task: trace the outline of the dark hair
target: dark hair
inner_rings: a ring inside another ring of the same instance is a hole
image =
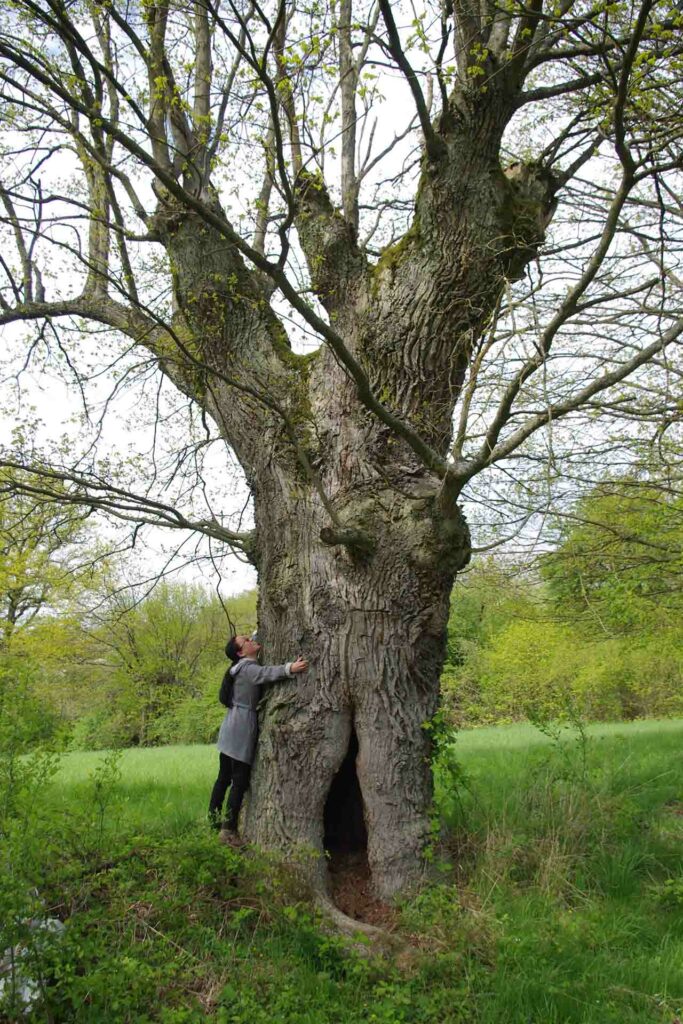
[[[225,707],[229,708],[233,706],[234,682],[231,672],[233,667],[241,660],[241,656],[238,651],[237,644],[237,638],[234,634],[229,639],[226,645],[225,650],[226,655],[233,663],[231,667],[225,672],[219,692],[219,700]]]
[[[241,655],[239,652],[237,644],[237,636],[233,635],[228,641],[225,648],[225,655],[235,664],[241,659]]]

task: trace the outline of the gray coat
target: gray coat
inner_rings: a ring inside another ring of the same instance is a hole
[[[291,663],[278,666],[261,666],[255,661],[245,658],[237,662],[230,671],[234,681],[233,706],[228,709],[221,725],[217,742],[218,751],[237,760],[249,764],[253,763],[258,734],[258,721],[256,708],[261,697],[261,686],[266,683],[278,682],[291,676]]]

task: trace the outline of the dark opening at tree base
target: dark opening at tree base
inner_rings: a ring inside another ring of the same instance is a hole
[[[355,730],[352,730],[347,753],[330,787],[324,811],[324,846],[329,855],[367,851],[367,833],[364,817],[362,795],[356,769],[356,760],[358,752],[358,743]]]
[[[344,914],[356,920],[384,927],[392,923],[393,911],[374,895],[367,853],[367,832],[364,816],[362,794],[356,771],[358,744],[356,733],[352,730],[348,751],[331,785],[324,811],[324,844],[328,860],[330,894],[334,903]]]

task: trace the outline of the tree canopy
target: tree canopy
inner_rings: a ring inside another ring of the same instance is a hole
[[[102,352],[71,349],[73,330],[112,328],[133,343],[227,435],[248,473],[254,459],[244,434],[244,416],[262,431],[274,422],[283,445],[326,504],[331,537],[344,538],[342,516],[318,469],[311,431],[321,434],[307,397],[310,365],[294,352],[324,343],[370,414],[458,494],[483,468],[503,464],[526,444],[528,473],[539,459],[576,455],[576,417],[569,436],[559,422],[584,408],[672,429],[681,419],[672,392],[680,327],[681,10],[671,2],[450,5],[411,12],[387,1],[367,5],[182,3],[129,5],[19,1],[4,8],[1,47],[5,171],[1,182],[6,245],[2,261],[2,323],[36,324],[30,359],[53,358],[84,387]],[[74,460],[52,451],[52,463],[74,497],[118,514],[199,530],[248,552],[250,538],[225,526],[223,512],[179,487],[170,508],[157,491],[141,488],[81,451]],[[428,333],[403,344],[376,322],[360,330],[356,303],[388,309],[399,324],[401,309],[414,298]],[[3,461],[39,470],[42,489],[52,492],[55,480],[25,448],[5,450]],[[415,293],[418,271],[443,251],[435,292]],[[218,315],[228,347],[220,355],[200,335]],[[587,421],[581,440],[609,451],[615,440]],[[188,247],[199,232],[207,238],[199,276]],[[466,195],[479,174],[489,181],[471,210]],[[539,428],[550,425],[539,444],[530,440]],[[228,423],[224,395],[237,418]]]
[[[683,509],[680,496],[667,494],[660,487],[645,480],[627,479],[606,481],[578,504],[573,521],[564,525],[557,549],[542,559],[542,571],[554,598],[567,612],[581,617],[608,635],[641,629],[665,632],[679,630],[681,615],[681,582],[683,547]]]
[[[72,507],[33,501],[27,494],[14,494],[5,473],[0,478],[0,628],[2,632],[1,648],[8,651],[18,630],[26,629],[42,611],[64,611],[69,600],[95,586],[97,578],[97,558],[94,546],[86,547],[87,525],[84,513]]]

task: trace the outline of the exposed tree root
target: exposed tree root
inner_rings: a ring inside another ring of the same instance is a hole
[[[377,947],[394,949],[401,944],[394,932],[397,925],[397,914],[393,907],[379,899],[373,892],[371,875],[365,850],[328,852],[329,862],[318,863],[318,870],[312,870],[312,864],[296,865],[275,854],[269,854],[286,870],[293,873],[306,893],[306,897],[330,925],[333,930],[352,939],[362,937],[365,941],[357,945],[359,952],[371,953],[379,951]],[[262,854],[258,846],[247,843],[237,851],[247,857]],[[369,946],[367,939],[373,940]]]
[[[361,935],[383,942],[391,939],[390,933],[382,928],[349,916],[339,909],[325,893],[318,893],[315,902],[316,906],[335,927],[335,929],[352,938]]]
[[[362,947],[369,952],[377,951],[377,946],[394,948],[399,944],[394,931],[396,924],[396,912],[390,905],[377,898],[372,889],[371,875],[365,850],[334,852],[329,863],[328,883],[329,893],[317,894],[316,903],[337,931],[352,938],[358,936],[373,940],[371,945]]]

